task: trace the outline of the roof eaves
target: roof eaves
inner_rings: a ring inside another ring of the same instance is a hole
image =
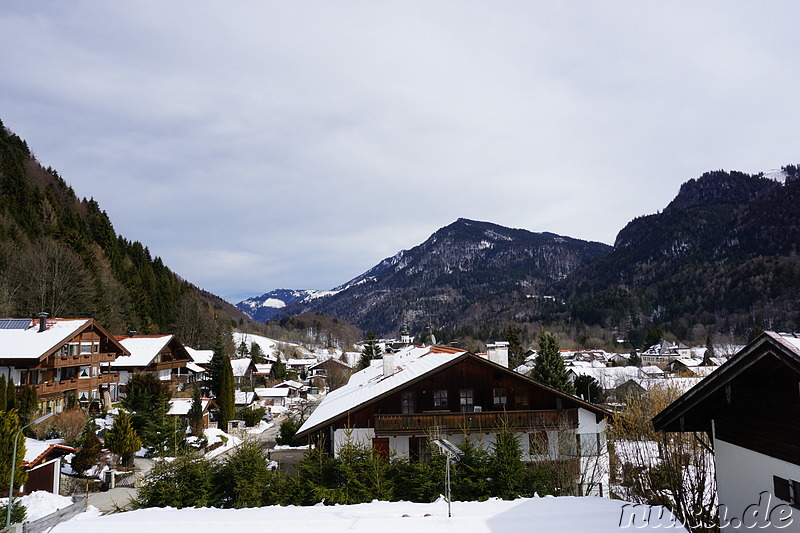
[[[760,351],[763,345],[770,344],[777,348],[773,354],[800,374],[800,352],[781,339],[781,335],[771,332],[765,332],[761,336],[748,345],[716,370],[653,417],[652,421],[656,430],[663,430],[712,394],[721,388],[732,379],[751,367],[771,353],[768,349]]]

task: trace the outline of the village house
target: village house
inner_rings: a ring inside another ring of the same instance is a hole
[[[349,441],[371,447],[384,456],[394,454],[414,460],[427,460],[433,438],[444,437],[457,444],[468,438],[489,450],[494,442],[496,429],[502,424],[511,425],[522,448],[524,460],[568,463],[576,493],[587,495],[608,495],[606,420],[610,412],[551,388],[508,369],[508,352],[500,347],[489,351],[485,358],[460,350],[435,346],[426,348],[409,347],[395,354],[386,354],[367,368],[354,374],[346,385],[329,393],[299,429],[298,436],[319,436],[332,453],[336,453]]]
[[[656,430],[671,432],[705,432],[712,442],[721,519],[723,532],[744,530],[736,527],[754,509],[760,509],[757,527],[762,531],[787,531],[787,519],[800,522],[800,384],[800,340],[792,335],[765,332],[706,378],[653,418]]]
[[[116,399],[116,385],[119,379],[119,373],[109,371],[108,364],[129,353],[117,340],[93,319],[48,319],[46,313],[41,313],[39,319],[0,319],[0,373],[12,380],[19,390],[26,385],[35,386],[42,412],[62,412],[73,398],[81,406],[110,407],[112,400]]]
[[[27,473],[28,477],[26,482],[21,488],[21,492],[30,493],[36,491],[44,491],[59,495],[61,475],[62,457],[76,452],[75,448],[62,444],[61,439],[42,441],[30,438],[25,438],[25,453],[21,466]]]
[[[192,360],[186,349],[177,339],[174,335],[137,335],[133,336],[117,336],[118,341],[129,351],[131,355],[119,357],[111,363],[111,367],[120,374],[119,385],[127,384],[131,376],[137,372],[144,372],[153,374],[161,381],[177,385],[184,382],[188,379],[186,367]]]
[[[234,383],[238,386],[247,385],[252,387],[253,381],[253,373],[257,370],[251,358],[239,358],[237,359],[231,359],[230,361],[234,379]]]
[[[682,358],[691,359],[691,352],[690,348],[681,343],[673,343],[663,340],[641,353],[642,365],[668,365],[677,359]]]
[[[173,398],[169,400],[169,409],[166,415],[188,420],[189,413],[193,402],[193,398]],[[211,425],[211,411],[215,411],[219,409],[213,399],[205,398],[201,398],[201,405],[203,422],[202,425],[203,429],[208,429]]]
[[[286,406],[291,389],[284,387],[280,388],[268,387],[260,388],[256,387],[254,391],[259,400],[260,405],[265,407],[274,406]]]

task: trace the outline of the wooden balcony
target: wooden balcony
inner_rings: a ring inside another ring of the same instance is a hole
[[[381,415],[375,415],[374,428],[376,436],[399,435],[422,435],[428,432],[431,427],[438,426],[446,428],[449,433],[463,432],[471,433],[484,432],[492,432],[506,423],[514,429],[522,430],[537,429],[575,429],[578,425],[578,409],[565,409],[563,410],[500,411],[456,413],[447,412]]]
[[[184,360],[176,360],[172,361],[167,361],[155,363],[155,370],[158,371],[185,367],[188,361]],[[152,369],[151,366],[148,370]]]
[[[50,368],[85,366],[102,363],[113,362],[116,358],[116,353],[86,353],[82,354],[62,356],[53,355],[46,359],[46,366]]]
[[[39,397],[66,393],[72,391],[74,392],[81,391],[95,390],[102,384],[118,383],[119,379],[119,373],[114,372],[112,373],[102,373],[97,376],[89,378],[78,378],[55,381],[49,381],[44,383],[36,384],[34,386]]]

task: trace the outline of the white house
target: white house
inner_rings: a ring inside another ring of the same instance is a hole
[[[713,443],[722,532],[746,531],[748,522],[755,523],[759,531],[798,531],[800,527],[800,412],[800,339],[790,335],[765,332],[655,417],[653,423],[657,430],[706,432]]]

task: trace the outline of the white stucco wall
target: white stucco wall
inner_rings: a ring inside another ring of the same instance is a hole
[[[725,533],[744,531],[767,531],[800,532],[800,510],[793,509],[774,496],[773,476],[800,481],[800,466],[767,456],[717,439],[714,444],[717,484],[719,503],[726,506],[728,526],[721,530]],[[781,509],[776,509],[777,505],[791,514],[792,523],[786,527],[780,528]],[[758,525],[754,528],[744,527],[752,522],[759,519]],[[741,520],[743,517],[746,522],[737,528],[735,519]],[[753,513],[761,508],[760,516]],[[768,521],[769,513],[772,513],[772,521]],[[765,492],[769,498],[760,496]]]
[[[349,441],[353,444],[366,446],[371,448],[373,444],[372,440],[375,436],[374,429],[370,428],[349,428],[347,429],[337,429],[334,433],[334,455],[338,457],[339,449]]]

